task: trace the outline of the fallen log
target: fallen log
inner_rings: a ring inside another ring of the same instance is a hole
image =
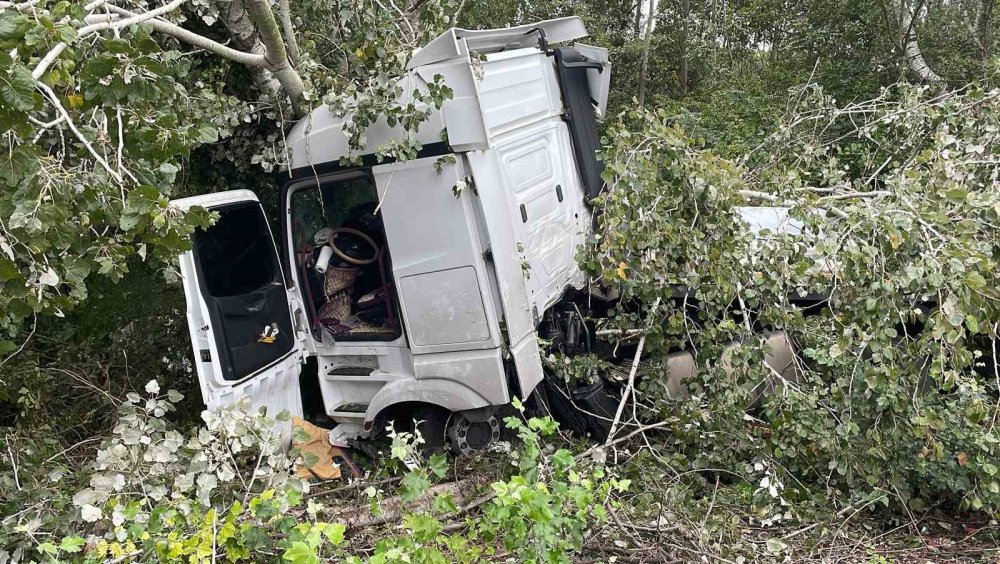
[[[406,514],[430,510],[436,497],[449,494],[455,504],[461,506],[480,487],[485,484],[485,479],[477,477],[431,486],[420,498],[406,504],[400,496],[394,496],[377,503],[378,513],[374,513],[370,506],[358,506],[331,508],[327,513],[327,517],[330,521],[344,524],[350,532],[370,527],[392,524],[401,521]]]

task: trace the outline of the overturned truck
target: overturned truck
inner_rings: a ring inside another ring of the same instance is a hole
[[[344,131],[346,120],[321,107],[297,124],[286,139],[291,164],[280,180],[280,232],[274,235],[255,194],[241,189],[174,201],[180,207],[201,206],[219,213],[217,224],[194,235],[193,249],[180,259],[196,366],[205,403],[212,409],[245,397],[274,413],[285,411],[333,426],[331,442],[339,447],[382,431],[387,420],[422,420],[424,439],[466,453],[483,448],[500,435],[499,411],[516,397],[538,399],[546,373],[538,338],[560,341],[568,351],[589,351],[593,340],[590,301],[614,299],[607,291],[592,289],[575,261],[575,252],[592,230],[592,211],[587,203],[603,189],[596,119],[605,112],[610,74],[607,50],[572,42],[587,35],[579,18],[565,18],[501,30],[449,30],[415,53],[407,66],[406,92],[441,77],[454,93],[419,129],[420,153],[406,162],[378,161],[374,151],[403,135],[402,129],[379,120],[364,133],[365,149],[352,151]],[[605,389],[589,387],[576,396],[592,417],[613,401]],[[776,369],[785,370],[781,356],[788,345],[781,335],[772,335]],[[694,365],[683,353],[676,357],[675,387]]]

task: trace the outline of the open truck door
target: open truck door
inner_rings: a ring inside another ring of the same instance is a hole
[[[206,230],[193,233],[193,249],[180,256],[180,267],[186,299],[188,322],[203,399],[209,409],[215,409],[249,396],[253,408],[266,407],[269,416],[274,417],[284,411],[298,417],[302,416],[299,382],[302,354],[290,311],[289,296],[274,240],[264,212],[256,196],[248,190],[238,190],[174,200],[172,204],[183,209],[200,206],[220,214],[217,222]]]

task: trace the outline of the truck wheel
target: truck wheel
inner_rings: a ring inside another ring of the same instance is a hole
[[[425,456],[442,453],[446,450],[446,430],[452,414],[447,410],[438,406],[427,404],[423,404],[415,409],[412,413],[412,417],[415,422],[415,430],[419,432],[424,441],[423,448]]]
[[[454,413],[447,429],[447,433],[452,452],[458,455],[468,456],[485,449],[491,444],[499,440],[501,433],[501,424],[495,416],[490,416],[485,421],[472,422],[460,413]]]

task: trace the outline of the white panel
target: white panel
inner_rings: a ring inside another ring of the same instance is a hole
[[[479,96],[484,122],[488,132],[493,135],[561,113],[561,100],[551,61],[547,56],[534,49],[526,49],[519,52],[501,53],[488,56],[484,69],[484,76],[479,85]]]
[[[403,277],[398,282],[409,330],[414,346],[479,343],[489,340],[490,333],[476,272],[472,266],[468,266],[434,272]]]
[[[504,404],[510,402],[501,352],[498,348],[493,349],[419,355],[414,359],[414,373],[417,379],[425,381],[430,380],[444,380],[458,382],[471,389],[494,405]],[[471,404],[463,409],[473,408],[476,406]]]
[[[536,142],[527,145],[522,149],[512,152],[506,163],[510,176],[512,188],[516,192],[522,192],[530,188],[534,185],[552,176],[552,166],[548,150],[542,138]]]
[[[461,163],[443,165],[439,174],[435,168],[436,157],[378,166],[374,169],[394,275],[398,289],[405,329],[414,355],[461,350],[499,347],[499,323],[493,308],[485,307],[484,291],[488,296],[489,285],[471,199],[476,197],[471,189],[464,190],[458,198],[451,189],[465,174]]]
[[[606,108],[609,94],[611,73],[611,64],[609,60],[608,49],[579,43],[575,43],[573,47],[586,57],[592,60],[602,63],[604,69],[600,72],[594,68],[586,71],[591,98],[597,102],[598,114],[598,119],[603,119],[606,113]]]
[[[537,384],[541,382],[544,376],[542,365],[540,359],[540,350],[536,339],[525,339],[512,348],[511,352],[515,360],[521,389],[521,399],[525,399],[531,392]]]
[[[493,255],[493,264],[502,305],[506,331],[517,371],[523,396],[528,394],[540,380],[537,376],[542,370],[540,358],[537,351],[535,324],[526,277],[521,267],[523,256],[518,250],[517,227],[515,223],[522,221],[511,201],[511,191],[508,189],[497,151],[471,151],[466,156],[474,173]],[[529,353],[534,346],[534,354]]]
[[[510,209],[517,210],[515,232],[529,266],[527,284],[532,305],[541,313],[559,299],[567,286],[579,286],[583,279],[574,255],[589,221],[589,213],[585,209],[575,167],[571,155],[565,124],[554,117],[543,122],[511,132],[498,140],[497,148],[502,164],[502,172],[510,189],[507,194]],[[519,213],[523,205],[527,221]],[[561,202],[558,194],[561,190],[563,196]]]
[[[420,49],[416,51],[407,65],[408,69],[430,64],[455,57],[467,57],[469,49],[479,52],[489,52],[503,48],[510,49],[514,46],[527,47],[537,45],[539,34],[534,30],[542,30],[550,43],[559,43],[584,37],[588,34],[579,16],[570,16],[515,26],[496,29],[479,29],[473,30],[458,28],[449,29]]]

